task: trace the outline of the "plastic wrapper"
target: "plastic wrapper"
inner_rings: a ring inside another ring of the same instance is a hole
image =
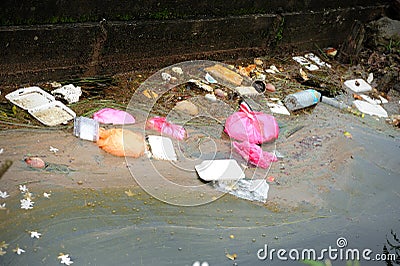
[[[99,138],[97,142],[98,146],[107,152],[116,156],[125,156],[137,158],[143,155],[145,151],[145,142],[143,136],[137,133],[128,130],[124,130],[120,128],[116,129],[110,129],[106,130],[100,127]]]
[[[146,127],[146,129],[155,130],[161,133],[171,137],[175,139],[182,140],[187,136],[186,130],[181,126],[173,124],[167,121],[165,117],[158,117],[158,116],[147,120]]]
[[[232,142],[233,146],[236,152],[237,152],[248,162],[256,166],[263,168],[268,168],[271,162],[275,162],[277,161],[277,157],[273,154],[262,150],[261,147],[255,144],[247,142],[237,143],[239,142]]]
[[[274,116],[265,114],[266,113],[252,111],[244,101],[240,106],[240,110],[234,113],[227,118],[224,131],[231,137],[237,140],[244,141],[251,143],[261,144],[262,143],[271,141],[278,138],[279,132],[279,127],[277,122]]]
[[[106,124],[115,124],[113,125],[122,124],[131,124],[135,123],[135,118],[127,112],[110,108],[105,108],[100,110],[93,114],[93,119],[96,120],[101,123]]]

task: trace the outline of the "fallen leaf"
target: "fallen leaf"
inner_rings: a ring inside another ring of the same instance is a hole
[[[129,189],[128,191],[125,191],[125,193],[128,197],[132,197],[135,196],[135,193],[133,192]]]
[[[150,99],[154,99],[158,97],[158,94],[150,90],[147,90],[147,89],[143,91],[144,96],[145,96]]]
[[[237,254],[235,253],[231,254],[227,253],[226,256],[227,258],[231,260],[235,260],[237,258]]]

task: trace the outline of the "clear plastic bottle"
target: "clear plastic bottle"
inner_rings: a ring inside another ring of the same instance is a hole
[[[315,104],[319,102],[321,95],[318,91],[312,89],[308,89],[303,91],[288,95],[285,97],[284,102],[285,105],[289,111],[293,111],[307,107]]]

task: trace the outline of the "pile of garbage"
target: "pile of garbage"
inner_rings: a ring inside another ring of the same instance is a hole
[[[277,150],[265,150],[262,143],[272,143],[279,138],[279,126],[277,120],[281,116],[289,116],[321,103],[326,104],[361,117],[368,115],[378,119],[383,118],[395,126],[399,126],[400,117],[398,113],[388,112],[385,107],[392,103],[387,91],[383,92],[375,87],[379,84],[374,77],[375,73],[355,72],[334,79],[335,63],[334,59],[340,51],[331,47],[320,50],[320,57],[313,53],[293,56],[291,72],[283,66],[278,64],[266,65],[266,59],[255,58],[253,63],[236,67],[210,61],[200,62],[192,61],[200,75],[196,74],[178,64],[160,71],[148,79],[151,86],[135,91],[141,98],[125,110],[107,107],[98,110],[90,115],[77,116],[70,106],[79,102],[82,93],[81,86],[55,84],[56,88],[49,93],[37,86],[21,88],[10,93],[4,97],[12,103],[26,111],[43,124],[50,127],[73,122],[73,134],[78,138],[96,143],[103,150],[113,155],[137,158],[144,156],[154,160],[178,161],[179,157],[175,151],[174,141],[184,141],[190,134],[183,124],[173,122],[173,114],[178,113],[192,117],[200,116],[202,110],[212,108],[213,104],[221,101],[227,103],[232,111],[222,114],[223,131],[230,138],[233,152],[241,161],[236,160],[231,157],[203,161],[193,166],[199,178],[211,184],[218,190],[246,199],[266,202],[268,195],[269,186],[266,179],[246,178],[243,169],[249,167],[268,169],[272,163],[278,161]],[[150,111],[144,124],[145,132],[132,131],[123,125],[135,125],[134,109],[147,104],[153,106],[157,103],[166,102],[167,97],[174,98],[173,111],[167,110],[167,115],[154,115]],[[196,91],[206,101],[201,103],[195,101],[192,92]],[[180,86],[187,86],[179,93],[173,90]],[[290,81],[294,86],[287,88]],[[200,68],[195,64],[205,64]],[[158,133],[148,134],[149,130]],[[165,93],[170,90],[172,95]],[[371,60],[371,64],[377,61]]]

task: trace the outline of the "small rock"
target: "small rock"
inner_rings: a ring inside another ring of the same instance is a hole
[[[175,109],[186,113],[193,116],[198,114],[199,112],[198,107],[194,104],[186,100],[183,101],[179,102],[178,102],[175,107]]]
[[[270,83],[267,83],[266,86],[266,91],[271,92],[275,92],[276,91],[275,86]]]
[[[27,163],[27,165],[33,168],[45,168],[45,163],[41,158],[37,157],[28,157],[23,160]]]
[[[213,94],[206,94],[205,97],[206,99],[212,101],[212,102],[216,102],[217,100],[216,96]]]
[[[222,98],[226,97],[227,95],[227,93],[220,89],[215,89],[214,93],[215,95],[216,96]]]

